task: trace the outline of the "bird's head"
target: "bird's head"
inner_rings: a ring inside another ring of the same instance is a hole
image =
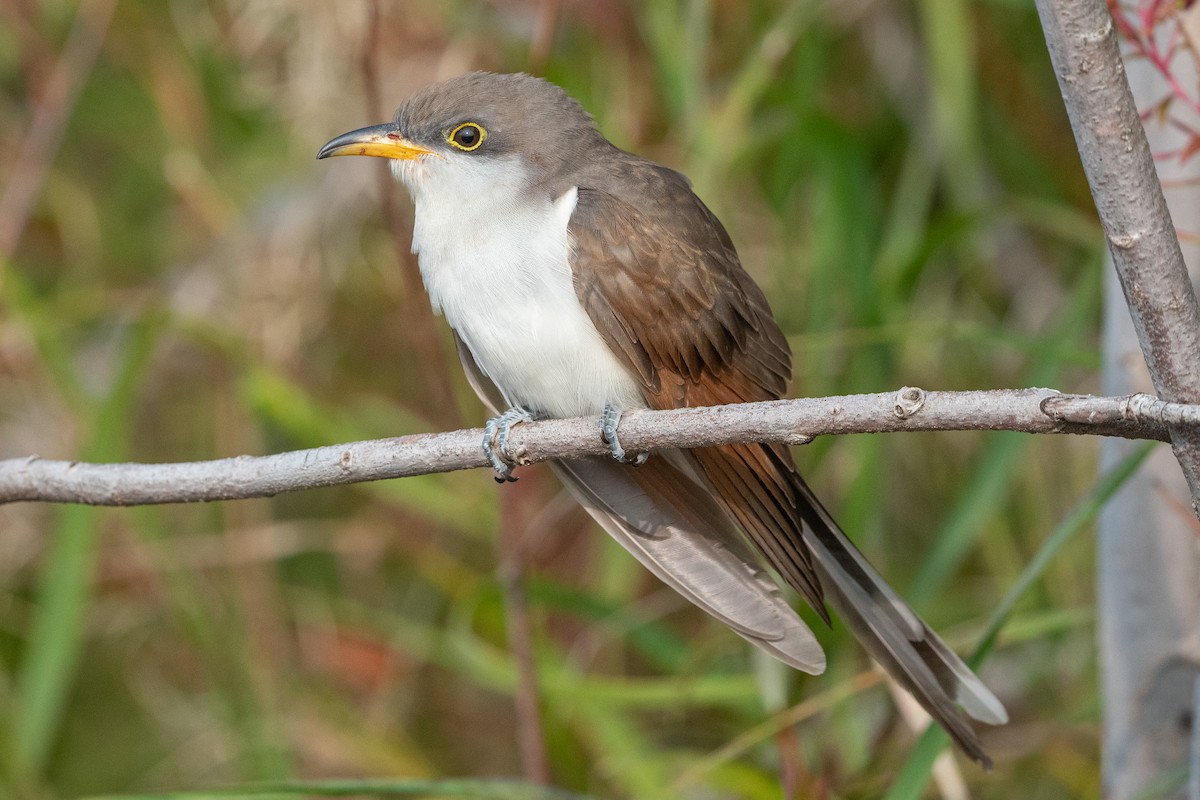
[[[391,122],[351,131],[328,142],[316,156],[367,155],[392,159],[394,172],[417,197],[447,179],[460,183],[474,179],[495,180],[500,174],[548,183],[572,168],[589,149],[605,142],[590,117],[579,104],[554,84],[528,75],[474,72],[435,84],[416,93],[401,106]]]

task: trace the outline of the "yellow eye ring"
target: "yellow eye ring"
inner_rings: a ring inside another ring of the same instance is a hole
[[[469,152],[476,150],[483,144],[487,136],[486,130],[476,122],[464,122],[453,128],[446,136],[447,141],[458,150]]]

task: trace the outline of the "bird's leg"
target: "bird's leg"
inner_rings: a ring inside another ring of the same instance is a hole
[[[494,477],[497,483],[514,482],[519,479],[512,472],[515,461],[507,450],[509,432],[512,426],[521,422],[535,421],[533,415],[526,409],[519,407],[513,407],[486,421],[482,446],[484,454],[496,473]]]
[[[606,403],[602,412],[600,425],[602,439],[609,445],[613,458],[622,463],[639,466],[645,463],[648,458],[648,452],[627,453],[619,442],[618,427],[623,413],[614,403]]]

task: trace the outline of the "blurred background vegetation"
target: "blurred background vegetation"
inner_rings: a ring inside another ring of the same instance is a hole
[[[433,322],[407,250],[412,208],[373,159],[313,160],[332,135],[384,120],[412,90],[471,68],[538,72],[579,98],[614,142],[685,171],[728,226],[747,267],[763,285],[796,353],[795,394],[1039,386],[1089,392],[1096,388],[1101,242],[1032,4],[1015,0],[494,0],[339,0],[2,0],[0,13],[0,456],[176,462],[478,425],[484,414],[462,379],[444,326]],[[524,469],[520,484],[499,489],[484,470],[233,503],[122,509],[19,505],[0,510],[0,785],[15,799],[188,788],[279,778],[535,776],[544,768],[555,785],[604,797],[675,798],[878,797],[894,784],[916,740],[860,649],[839,625],[818,632],[830,651],[830,672],[814,678],[763,667],[740,641],[655,582],[572,505],[542,469]],[[874,562],[952,644],[968,653],[1006,589],[1096,479],[1094,440],[958,432],[824,439],[796,452],[811,482]],[[982,732],[998,766],[991,775],[959,760],[974,797],[1065,798],[1099,794],[1092,546],[1077,536],[1021,601],[982,672],[1012,713],[1011,725]],[[530,715],[529,666],[536,666],[540,731]]]

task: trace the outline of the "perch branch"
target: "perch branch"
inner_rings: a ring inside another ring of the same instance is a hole
[[[1200,407],[1172,404],[1141,396],[1114,398],[1063,395],[1049,389],[935,392],[907,386],[897,392],[768,402],[666,411],[632,411],[621,422],[621,442],[631,451],[768,441],[802,445],[818,435],[911,431],[1006,430],[1034,433],[1074,433],[1167,441],[1169,425],[1192,429],[1200,420]],[[266,497],[297,490],[482,467],[488,465],[481,451],[482,429],[474,429],[359,442],[257,457],[243,456],[209,461],[165,464],[93,464],[28,457],[0,460],[0,503],[23,501],[64,502],[120,506]],[[609,451],[598,434],[597,419],[579,418],[522,424],[512,430],[509,449],[522,465],[558,458],[607,455]]]

